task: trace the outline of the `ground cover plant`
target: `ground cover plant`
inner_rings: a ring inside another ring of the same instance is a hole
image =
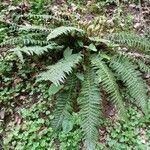
[[[1,146],[5,149],[63,149],[61,150],[74,149],[76,150],[83,149],[93,150],[98,149],[148,149],[150,145],[149,140],[149,109],[150,105],[149,92],[150,56],[150,44],[148,30],[144,25],[144,29],[134,27],[132,17],[127,15],[128,21],[122,23],[120,18],[124,11],[124,7],[125,3],[120,4],[113,1],[101,2],[91,1],[85,10],[79,8],[87,2],[78,2],[75,4],[72,2],[64,3],[57,5],[58,2],[42,1],[36,2],[32,1],[20,4],[16,1],[10,5],[3,3],[1,10],[1,26],[0,34],[1,58],[0,62],[1,66],[0,70],[1,80],[0,98],[1,109],[0,113],[1,119],[1,126],[0,130],[2,139]],[[101,10],[101,5],[106,7],[111,6],[117,6],[116,11],[110,20],[104,10]],[[88,17],[86,16],[88,9],[92,12]],[[47,12],[49,2],[53,5]],[[103,11],[103,15],[98,14]]]

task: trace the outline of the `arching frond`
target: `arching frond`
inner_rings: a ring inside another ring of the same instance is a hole
[[[65,90],[58,94],[56,100],[56,108],[54,112],[54,120],[52,121],[52,125],[55,130],[56,128],[56,130],[60,128],[64,119],[65,118],[69,118],[70,114],[70,112],[72,109],[71,103],[73,94],[74,94],[74,90],[76,86],[76,77],[75,79],[73,75],[72,77],[71,77],[68,79],[66,84],[65,87],[68,87],[68,90]]]
[[[134,33],[131,33],[122,32],[118,33],[114,33],[109,35],[108,38],[110,40],[116,43],[127,47],[136,48],[138,50],[142,50],[149,51],[150,49],[150,41],[147,39],[143,37],[139,36]]]
[[[81,110],[80,111],[82,119],[81,124],[82,129],[84,133],[85,145],[85,146],[87,149],[88,150],[95,150],[95,146],[98,139],[98,132],[97,127],[99,124],[100,118],[100,103],[101,99],[99,90],[98,85],[95,79],[95,74],[92,69],[90,69],[86,72],[85,77],[85,78],[82,84],[81,92],[80,92],[78,100],[80,107]]]
[[[111,101],[116,105],[120,115],[123,119],[127,119],[125,107],[122,97],[120,93],[119,88],[117,84],[116,80],[113,73],[108,67],[101,59],[100,57],[95,57],[92,59],[92,63],[94,67],[97,71],[96,72],[103,87],[110,96],[109,96]]]
[[[145,64],[147,63],[143,60],[136,58],[128,56],[127,56],[133,63],[137,64],[138,67],[141,72],[142,70],[142,72],[150,74],[150,65],[149,64]]]
[[[119,52],[119,55],[125,57],[126,57],[131,61],[138,66],[139,70],[145,73],[148,73],[149,75],[150,71],[150,67],[149,63],[146,62],[150,62],[148,60],[150,59],[148,58],[144,55],[141,55],[137,53],[138,54],[130,53]],[[136,56],[137,54],[137,58]]]
[[[143,72],[150,74],[150,65],[145,65],[147,64],[143,61],[139,59],[136,59],[135,61],[138,65],[140,70]]]
[[[43,53],[50,51],[48,50],[60,49],[64,47],[60,46],[59,47],[56,43],[52,43],[46,46],[40,47],[42,46],[37,46],[23,47],[19,47],[12,49],[10,49],[10,51],[15,53],[20,59],[22,61],[23,61],[23,57],[22,53],[26,53],[28,55],[32,55],[37,54],[35,55],[40,55],[45,54]]]
[[[76,66],[80,61],[82,57],[81,53],[75,54],[71,54],[71,52],[69,56],[62,59],[60,61],[53,65],[47,67],[48,70],[45,72],[41,72],[43,73],[39,74],[39,79],[37,80],[49,80],[55,84],[55,85],[59,85],[60,83],[64,82],[64,81],[66,77],[66,75],[70,74],[72,72],[72,68]]]
[[[64,34],[68,34],[72,32],[73,31],[75,31],[81,33],[83,32],[83,30],[73,27],[68,27],[63,26],[56,28],[48,35],[47,40],[50,40],[58,37]]]
[[[3,41],[5,42],[0,43],[1,48],[2,47],[8,45],[12,46],[15,45],[19,44],[26,45],[31,45],[29,44],[34,45],[40,45],[41,46],[50,44],[48,43],[50,42],[39,40],[33,39],[32,36],[33,36],[31,33],[31,36],[29,35],[20,36],[15,38],[11,38],[7,40]]]
[[[26,14],[25,17],[36,19],[47,20],[45,21],[52,20],[62,22],[66,21],[65,20],[61,18],[54,16],[50,15],[46,15],[32,14]]]
[[[22,30],[27,31],[37,31],[50,33],[51,29],[41,26],[37,26],[33,25],[35,26],[31,25],[33,26],[20,26],[19,31],[24,31]]]
[[[130,94],[131,97],[135,99],[135,103],[140,107],[142,108],[143,112],[147,113],[147,98],[148,100],[147,94],[146,85],[141,77],[141,75],[139,71],[135,69],[137,68],[132,64],[128,58],[121,56],[123,57],[114,57],[111,61],[110,67],[117,73],[120,78],[124,83],[126,87],[126,88]]]

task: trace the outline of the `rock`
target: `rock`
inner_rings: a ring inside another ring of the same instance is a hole
[[[139,22],[135,24],[134,27],[136,29],[140,28],[141,26],[141,22],[140,24]]]
[[[134,4],[130,4],[129,7],[132,8],[136,8],[136,5]]]

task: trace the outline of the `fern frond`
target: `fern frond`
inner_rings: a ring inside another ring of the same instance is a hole
[[[147,98],[148,100],[146,84],[144,82],[139,71],[135,69],[138,68],[132,64],[128,58],[124,57],[119,57],[115,56],[111,61],[110,67],[116,72],[125,85],[127,90],[132,98],[134,98],[135,101],[134,102],[142,109],[144,113],[147,113]]]
[[[58,129],[61,127],[62,123],[65,118],[69,118],[70,114],[70,111],[73,109],[71,105],[72,98],[74,91],[74,90],[76,86],[76,77],[75,79],[73,75],[72,77],[71,77],[67,80],[67,84],[64,86],[69,88],[68,89],[68,90],[65,91],[65,90],[60,93],[61,94],[57,95],[56,102],[56,108],[54,112],[54,121],[53,119],[52,124],[53,128],[57,130]]]
[[[40,55],[45,54],[43,53],[50,51],[48,50],[61,49],[64,47],[60,46],[59,47],[56,43],[52,43],[46,46],[40,47],[42,46],[37,46],[25,47],[21,47],[23,48],[19,47],[12,49],[8,50],[12,52],[13,52],[19,57],[21,61],[23,60],[23,56],[22,53],[26,53],[28,55],[32,55],[37,54],[35,55]]]
[[[150,41],[147,39],[143,37],[139,36],[134,33],[130,33],[123,32],[119,33],[116,33],[110,34],[107,38],[112,41],[118,44],[132,48],[137,48],[135,49],[140,50],[149,51],[150,49]]]
[[[43,40],[29,39],[22,39],[20,42],[23,46],[34,45],[44,46],[49,44],[49,42]]]
[[[46,46],[40,47],[42,46],[38,46],[24,47],[20,48],[22,47],[19,48],[18,46],[18,48],[10,49],[10,51],[15,52],[15,51],[19,51],[27,54],[28,55],[34,55],[32,54],[40,55],[44,54],[46,51],[47,53],[50,48],[51,50],[54,49],[62,48],[62,46],[58,46],[56,43],[52,43]]]
[[[33,31],[46,32],[50,33],[51,29],[41,26],[37,26],[33,25],[35,26],[31,25],[33,26],[20,26],[19,31]]]
[[[150,74],[150,65],[148,65],[143,61],[139,59],[136,59],[135,61],[138,65],[139,69],[143,72]]]
[[[52,20],[62,22],[66,21],[65,20],[61,18],[56,17],[51,15],[41,15],[37,14],[39,15],[33,14],[26,14],[25,17],[36,19],[47,20],[45,21]]]
[[[14,45],[19,43],[22,39],[23,38],[27,39],[26,38],[26,36],[21,37],[11,38],[7,40],[6,40],[1,43],[0,42],[0,47],[3,47],[7,45]]]
[[[111,101],[116,105],[118,110],[119,110],[119,113],[122,118],[126,120],[127,119],[126,112],[123,100],[119,90],[119,88],[117,84],[116,80],[112,72],[108,67],[101,59],[100,57],[93,57],[95,58],[91,58],[93,59],[91,60],[94,67],[97,71],[96,72],[103,87],[110,96],[109,96]]]
[[[97,127],[99,124],[100,118],[100,103],[101,99],[99,90],[98,85],[96,82],[95,78],[95,74],[92,69],[88,69],[87,73],[85,75],[84,82],[83,80],[81,91],[79,95],[78,100],[80,107],[81,110],[80,111],[82,119],[81,124],[82,129],[84,133],[85,145],[88,150],[95,150],[95,146],[98,139],[98,132]]]
[[[82,57],[81,53],[77,53],[79,54],[70,54],[69,56],[62,59],[60,61],[53,65],[47,67],[48,71],[44,72],[40,74],[39,75],[39,79],[37,80],[49,80],[56,85],[58,85],[63,82],[64,82],[65,78],[66,80],[66,75],[70,74],[72,72],[72,68],[76,66],[80,61]]]
[[[29,36],[31,35],[27,36],[29,35],[24,35],[26,36],[20,36],[15,38],[11,38],[7,40],[3,41],[5,42],[0,43],[0,47],[3,47],[8,45],[13,46],[14,45],[21,44],[26,46],[27,45],[40,45],[41,46],[50,44],[48,43],[50,42],[40,40],[32,39],[34,38],[30,37],[34,35]]]
[[[56,28],[48,35],[47,40],[51,40],[65,34],[68,34],[74,31],[81,33],[83,32],[83,30],[73,27],[68,27],[62,26],[57,28]]]
[[[126,57],[135,64],[137,64],[138,67],[140,71],[150,74],[150,65],[145,63],[149,62],[147,61],[150,59],[145,56],[146,55],[141,55],[137,53],[138,54],[130,53],[119,52],[119,55],[122,56]],[[138,56],[140,57],[135,57],[135,55]]]
[[[143,60],[139,59],[140,58],[133,57],[127,54],[125,56],[130,59],[133,63],[137,64],[138,67],[141,72],[142,70],[142,72],[150,74],[150,65],[146,64],[147,63],[144,59],[143,57]]]

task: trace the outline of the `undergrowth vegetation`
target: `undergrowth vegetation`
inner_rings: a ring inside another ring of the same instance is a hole
[[[0,48],[1,52],[0,69],[0,103],[1,107],[0,114],[0,135],[2,140],[1,144],[4,149],[28,150],[29,149],[47,149],[74,150],[85,149],[89,150],[102,149],[112,149],[116,150],[123,149],[140,149],[144,150],[149,148],[150,134],[149,128],[150,112],[149,84],[150,64],[150,40],[147,35],[147,31],[143,34],[139,34],[132,30],[132,24],[130,18],[128,22],[124,22],[124,27],[120,24],[121,10],[120,4],[114,1],[96,2],[89,6],[87,5],[85,10],[81,10],[79,6],[85,5],[79,1],[76,5],[72,2],[68,2],[74,10],[74,14],[67,8],[67,4],[59,8],[56,7],[48,8],[49,1],[41,1],[35,2],[23,3],[19,6],[17,2],[9,6],[5,3],[1,6],[0,21]],[[113,22],[109,20],[107,15],[101,15],[97,15],[88,20],[80,19],[86,14],[88,9],[97,14],[101,12],[99,9],[100,4],[106,6],[112,4],[118,6],[117,12],[113,17]]]

